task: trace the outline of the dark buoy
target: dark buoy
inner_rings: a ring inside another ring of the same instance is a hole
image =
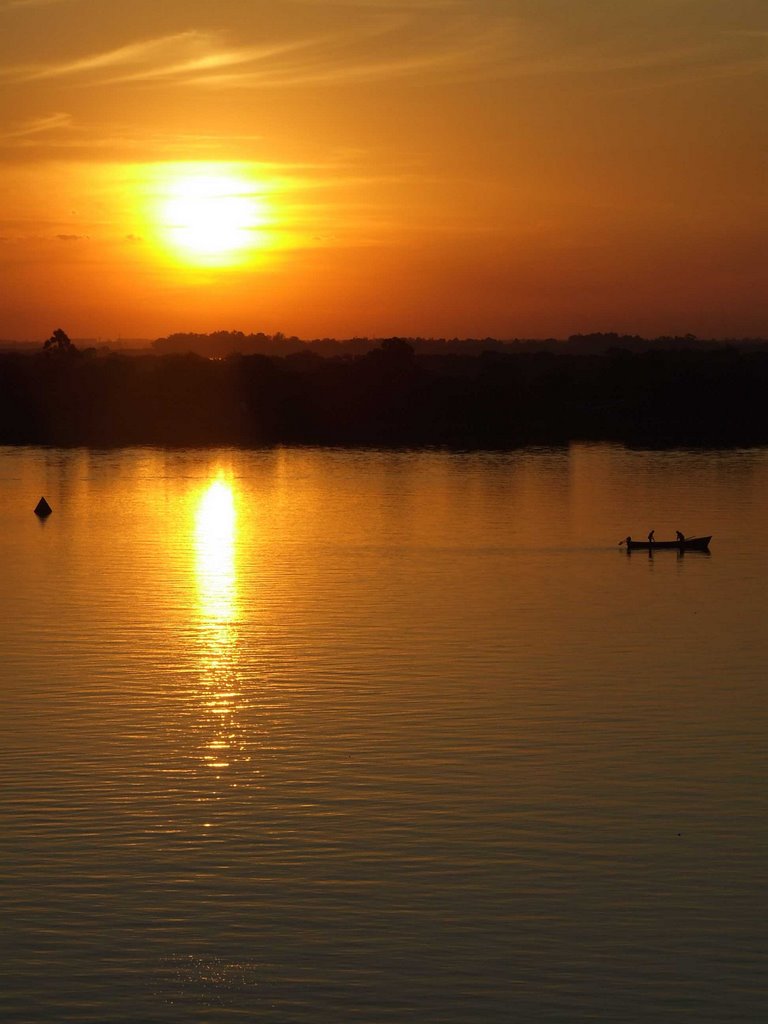
[[[52,513],[52,509],[44,497],[41,497],[34,511],[36,515],[42,518],[46,517]]]

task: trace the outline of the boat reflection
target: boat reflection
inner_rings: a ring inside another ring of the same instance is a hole
[[[711,553],[708,548],[700,549],[692,548],[694,549],[675,548],[676,561],[682,561],[686,556],[694,558],[705,557],[711,557]],[[660,553],[649,547],[634,552],[632,548],[625,547],[621,550],[625,551],[626,556],[631,558],[634,553],[638,557],[647,556],[648,560],[653,561],[655,555]],[[665,550],[659,557],[668,557]]]
[[[195,574],[197,583],[199,658],[199,698],[204,714],[202,762],[209,769],[223,773],[241,755],[245,745],[244,729],[238,718],[241,700],[237,651],[237,634],[240,612],[237,578],[237,515],[235,497],[231,484],[221,474],[203,491],[196,509],[194,524],[195,556]]]

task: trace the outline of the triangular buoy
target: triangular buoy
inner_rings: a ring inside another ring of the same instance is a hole
[[[44,497],[41,497],[34,511],[39,517],[46,517],[52,513],[52,509]]]

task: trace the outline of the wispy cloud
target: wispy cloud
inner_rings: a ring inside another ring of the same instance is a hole
[[[7,69],[0,74],[7,79],[25,82],[40,80],[74,78],[88,83],[105,82],[147,81],[154,79],[183,79],[193,75],[203,75],[233,66],[250,65],[282,55],[287,51],[301,47],[302,43],[296,42],[238,47],[226,47],[218,34],[192,30],[141,41],[71,60],[46,64],[18,65]]]
[[[362,53],[355,37],[338,38],[334,44],[308,44],[287,59],[206,68],[202,75],[188,68],[178,81],[186,85],[231,88],[275,88],[297,86],[361,84],[387,80],[426,79],[445,81],[468,81],[489,78],[508,80],[552,76],[578,76],[645,73],[648,81],[671,73],[693,79],[758,74],[768,68],[767,55],[729,50],[714,39],[638,50],[602,45],[552,49],[527,36],[516,22],[505,17],[481,29],[459,18],[453,32],[444,30],[437,36],[411,37],[408,45],[398,45],[396,31],[388,30],[381,38],[392,43]]]
[[[70,79],[76,84],[161,82],[200,86],[238,86],[271,87],[375,80],[435,73],[445,74],[486,63],[497,64],[504,53],[499,23],[479,29],[463,19],[448,19],[447,23],[405,14],[393,14],[390,10],[351,28],[315,34],[312,38],[233,46],[221,34],[192,30],[145,40],[65,61],[7,67],[0,75],[6,81],[27,82]]]
[[[0,133],[0,141],[8,143],[33,139],[48,135],[50,133],[72,128],[72,116],[67,113],[59,112],[29,120],[17,128]]]
[[[702,77],[729,74],[754,74],[765,68],[765,54],[755,53],[755,36],[720,35],[656,45],[649,39],[644,49],[632,42],[607,39],[562,47],[507,15],[489,15],[479,18],[460,0],[420,0],[417,6],[382,5],[376,0],[337,0],[366,10],[346,25],[314,36],[234,45],[224,33],[192,30],[142,40],[65,61],[12,66],[0,72],[0,79],[17,82],[70,81],[73,85],[164,84],[171,86],[268,89],[301,86],[327,86],[404,79],[462,80],[482,78],[511,79],[538,76],[672,71]],[[439,5],[443,15],[436,17],[433,9]]]

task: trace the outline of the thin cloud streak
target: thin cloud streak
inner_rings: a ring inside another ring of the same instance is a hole
[[[42,135],[52,131],[58,131],[64,129],[70,129],[72,125],[72,118],[70,114],[61,112],[33,119],[19,128],[0,134],[0,141],[12,143],[16,140],[29,140],[34,137]]]
[[[238,69],[225,78],[246,78],[256,83],[277,85],[329,81],[335,77],[356,79],[385,77],[470,61],[476,56],[477,44],[463,34],[447,47],[433,46],[432,50],[404,56],[396,60],[372,57],[358,65],[342,52],[330,57],[328,51],[342,47],[357,51],[362,39],[373,36],[395,35],[389,22],[384,28],[344,35],[322,34],[314,39],[227,48],[218,36],[193,30],[134,43],[71,61],[45,65],[8,67],[0,76],[10,81],[31,82],[49,79],[79,78],[90,83],[112,84],[161,80],[183,84],[219,84],[226,79],[219,74],[224,68]],[[285,54],[302,52],[306,55],[286,65]],[[125,74],[101,75],[126,68]],[[403,45],[393,38],[393,45]]]
[[[90,72],[145,63],[156,63],[183,49],[187,52],[193,49],[201,56],[206,55],[211,45],[211,38],[195,30],[130,44],[69,62],[48,65],[24,66],[7,69],[4,75],[20,81],[30,81],[52,78],[60,78],[75,75],[86,75]],[[187,60],[194,59],[191,55]]]
[[[646,71],[671,71],[702,77],[760,73],[765,67],[765,58],[746,52],[733,53],[720,37],[670,48],[618,53],[607,44],[555,53],[541,40],[533,40],[517,20],[507,17],[491,19],[479,31],[474,21],[460,16],[441,20],[438,31],[431,21],[428,27],[415,15],[380,18],[347,32],[326,33],[307,39],[229,47],[221,34],[191,30],[144,40],[69,61],[7,68],[0,76],[7,81],[27,82],[70,79],[76,84],[163,84],[201,88],[270,88],[353,84],[427,76],[445,80],[473,78],[511,79],[550,75],[624,73]]]
[[[503,70],[506,50],[515,37],[517,26],[505,18],[479,31],[461,18],[435,32],[434,28],[416,33],[408,45],[406,28],[420,19],[398,16],[381,18],[349,32],[324,33],[308,39],[269,44],[227,47],[219,35],[192,30],[137,42],[70,61],[44,65],[30,65],[7,68],[0,76],[7,80],[27,83],[53,79],[74,79],[79,84],[116,84],[161,82],[193,86],[249,86],[266,88],[373,81],[433,74],[449,77],[453,74],[482,69],[497,74]]]

